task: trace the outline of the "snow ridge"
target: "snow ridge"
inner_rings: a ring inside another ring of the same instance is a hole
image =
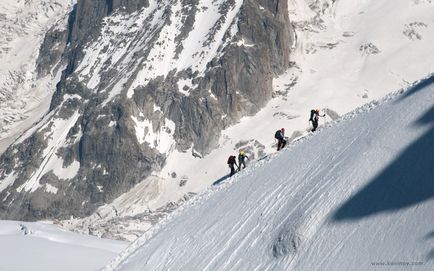
[[[299,139],[293,142],[284,150],[278,153],[268,155],[259,159],[245,170],[226,180],[222,183],[211,187],[202,192],[183,204],[175,211],[167,216],[142,236],[135,241],[113,261],[105,267],[104,271],[110,271],[119,270],[123,263],[127,258],[132,257],[139,252],[141,247],[145,245],[148,241],[154,237],[170,223],[175,221],[184,214],[186,210],[193,208],[204,203],[218,193],[225,193],[229,190],[231,186],[241,180],[245,182],[245,177],[251,175],[260,168],[272,163],[287,152],[291,152],[291,149],[300,144],[306,143],[314,137],[321,137],[321,133],[327,130],[332,129],[344,122],[350,121],[356,117],[367,113],[374,109],[395,99],[405,94],[416,86],[433,79],[434,74],[430,74],[424,78],[413,83],[408,88],[398,90],[387,95],[381,99],[373,101],[355,109],[355,110],[344,115],[339,119],[329,123],[324,128],[320,128],[315,134],[310,134]],[[299,245],[301,236],[296,233],[296,228],[303,226],[299,226],[289,231],[285,230],[277,240],[278,240],[273,249],[275,256],[277,257],[295,253]]]

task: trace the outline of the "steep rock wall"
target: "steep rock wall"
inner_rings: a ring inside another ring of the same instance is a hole
[[[204,156],[216,146],[221,130],[239,120],[242,116],[255,114],[271,97],[273,77],[288,68],[292,29],[287,14],[287,1],[276,0],[214,1],[214,7],[203,6],[205,1],[95,1],[83,0],[78,2],[70,16],[68,33],[49,32],[41,49],[40,74],[56,63],[66,63],[66,68],[52,100],[50,113],[31,131],[24,135],[0,157],[0,218],[29,220],[89,215],[98,207],[115,199],[164,165],[165,157],[175,149],[183,151],[193,150]],[[215,23],[204,33],[199,33],[199,19],[214,8]],[[196,35],[203,35],[202,46],[196,53],[188,55],[193,43],[184,43]],[[197,64],[186,68],[185,61],[196,56]],[[178,25],[175,37],[169,30]],[[49,51],[56,52],[52,57],[46,57]],[[54,46],[58,41],[65,46]],[[160,66],[165,66],[165,72],[160,71]]]

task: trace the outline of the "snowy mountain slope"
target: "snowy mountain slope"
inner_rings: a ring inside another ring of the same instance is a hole
[[[48,111],[49,103],[54,92],[56,83],[60,80],[60,74],[54,67],[51,73],[42,75],[37,72],[37,60],[39,56],[41,45],[48,30],[54,26],[66,27],[67,15],[70,11],[71,1],[67,0],[33,1],[13,0],[5,0],[0,3],[0,34],[2,38],[0,42],[0,100],[1,104],[0,111],[0,154],[22,133],[29,128]]]
[[[103,267],[105,263],[111,259],[121,250],[125,248],[126,244],[118,241],[104,240],[98,238],[69,233],[61,230],[55,226],[39,222],[33,223],[10,221],[0,221],[0,249],[1,269],[10,271],[35,270],[45,271],[52,270],[97,270]]]
[[[322,125],[372,100],[380,98],[392,91],[404,87],[434,71],[434,62],[431,57],[434,53],[434,1],[367,1],[355,3],[350,1],[302,1],[288,0],[289,17],[295,29],[295,35],[291,60],[291,68],[283,75],[273,80],[273,99],[255,116],[242,118],[239,123],[223,131],[217,148],[203,158],[192,156],[193,150],[186,152],[173,152],[168,155],[164,168],[113,202],[99,208],[97,214],[83,220],[66,221],[65,226],[84,232],[91,232],[100,236],[104,234],[131,238],[145,231],[158,221],[157,217],[164,217],[182,197],[190,192],[199,193],[208,187],[217,180],[225,177],[228,172],[226,161],[229,154],[236,154],[239,149],[244,149],[252,160],[274,152],[275,144],[273,137],[275,130],[285,126],[289,138],[297,138],[306,134],[309,128],[308,117],[310,109],[320,107],[329,115],[320,121]],[[122,232],[120,228],[129,228],[129,232]],[[169,207],[164,207],[169,201]]]
[[[166,219],[164,223],[132,244],[119,259],[107,266],[106,270],[330,270],[373,270],[380,265],[386,265],[394,270],[432,270],[433,261],[432,222],[434,217],[432,212],[434,191],[432,170],[434,146],[434,75],[398,95],[390,95],[380,102],[374,102],[346,115],[344,119],[297,143],[282,152],[261,161],[242,173],[200,195],[183,209],[173,214],[174,219]]]

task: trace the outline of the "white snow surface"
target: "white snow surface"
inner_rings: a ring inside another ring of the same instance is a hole
[[[143,118],[139,119],[131,115],[131,118],[135,124],[136,136],[139,143],[142,144],[146,142],[151,148],[155,148],[161,153],[166,153],[173,147],[174,143],[173,135],[175,131],[175,123],[167,118],[165,120],[165,126],[163,126],[155,132],[154,131],[153,122]]]
[[[139,270],[376,270],[381,267],[391,270],[431,270],[434,265],[433,221],[434,189],[432,166],[434,162],[434,75],[411,86],[406,92],[400,91],[377,102],[372,102],[346,115],[342,119],[295,143],[279,153],[267,156],[244,171],[200,194],[135,242],[104,270]]]
[[[77,234],[64,231],[52,224],[40,222],[36,223],[11,221],[0,221],[0,248],[1,270],[10,271],[48,271],[52,270],[73,271],[99,270],[111,259],[119,252],[127,246],[126,242],[115,241]]]

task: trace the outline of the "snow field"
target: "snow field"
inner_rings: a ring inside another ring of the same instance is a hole
[[[97,270],[103,267],[105,263],[112,258],[127,245],[125,242],[106,240],[88,236],[80,235],[60,230],[55,226],[41,222],[35,223],[11,221],[0,221],[0,257],[2,260],[2,270],[15,271],[30,270],[34,271],[59,270],[84,270]]]

